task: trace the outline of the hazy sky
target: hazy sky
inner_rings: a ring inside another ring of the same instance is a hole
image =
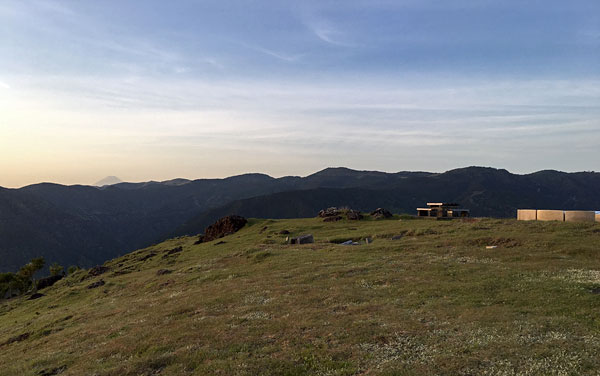
[[[493,166],[520,173],[550,168],[569,171],[600,170],[600,1],[529,0],[376,0],[316,1],[87,0],[0,0],[0,186],[14,187],[41,181],[90,184],[109,174],[131,181],[225,176],[246,172],[263,172],[273,175],[304,175],[331,165],[388,171],[413,170],[441,171],[472,165]]]

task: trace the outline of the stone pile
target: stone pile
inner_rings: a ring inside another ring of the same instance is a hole
[[[393,217],[392,213],[385,209],[381,208],[378,208],[369,214],[375,219],[385,219]]]
[[[246,218],[239,216],[235,215],[232,215],[221,218],[213,224],[206,228],[204,235],[200,237],[197,243],[207,242],[227,236],[232,234],[238,231],[244,227],[247,223]]]
[[[358,211],[356,211],[351,209],[346,212],[346,216],[348,220],[359,220],[363,219],[363,218],[362,214]]]
[[[336,222],[343,219],[344,214],[348,220],[359,220],[363,219],[362,214],[358,211],[351,209],[342,209],[335,207],[331,207],[326,209],[320,210],[317,216],[324,219],[323,222]]]
[[[324,209],[320,211],[319,210],[318,217],[323,218],[325,218],[336,217],[343,213],[342,212],[341,210],[335,207],[329,207],[331,208]]]

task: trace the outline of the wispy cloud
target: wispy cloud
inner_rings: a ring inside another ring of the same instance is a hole
[[[393,82],[383,85],[352,82],[346,84],[289,82],[285,85],[266,81],[227,81],[173,80],[126,77],[112,79],[49,77],[23,83],[20,97],[23,102],[44,103],[45,111],[71,113],[77,127],[87,123],[94,128],[100,120],[80,122],[86,118],[114,118],[106,123],[123,124],[118,118],[129,119],[124,123],[148,125],[154,114],[159,114],[159,124],[169,124],[168,132],[175,133],[223,131],[227,133],[248,136],[246,131],[266,137],[272,132],[300,132],[294,139],[311,139],[317,134],[341,141],[352,139],[352,133],[363,139],[365,149],[381,141],[394,144],[422,145],[430,133],[439,134],[441,139],[454,140],[456,136],[474,138],[486,144],[489,133],[504,134],[510,140],[526,134],[555,134],[562,128],[566,133],[575,126],[593,133],[600,130],[597,119],[600,114],[600,92],[594,89],[598,82],[573,82],[569,84],[553,82],[518,82],[497,84],[483,83],[449,89],[412,86],[394,87]]]
[[[236,43],[246,48],[266,55],[286,62],[295,62],[302,58],[306,54],[288,54],[277,51],[272,50],[267,48],[246,43],[242,42],[238,42]]]
[[[331,22],[323,19],[319,19],[315,20],[312,20],[307,23],[307,27],[314,33],[314,35],[322,41],[332,45],[343,47],[355,47],[355,44],[345,40],[346,34],[342,32],[339,28],[335,27]]]
[[[305,3],[299,6],[297,15],[308,31],[320,41],[332,45],[340,47],[354,47],[357,45],[349,39],[348,33],[330,19],[322,14],[323,10],[327,9],[327,6],[323,4],[316,5],[308,3]]]
[[[70,7],[62,2],[39,0],[28,4],[24,2],[15,2],[4,22],[14,25],[12,34],[0,36],[0,43],[4,37],[15,46],[22,56],[40,59],[40,54],[44,54],[42,59],[49,61],[62,58],[66,55],[76,63],[83,61],[100,73],[113,67],[128,67],[130,71],[138,73],[150,73],[160,70],[170,70],[177,73],[178,68],[186,67],[187,57],[175,50],[172,45],[166,45],[144,35],[125,32],[122,24],[118,27],[107,27],[99,22],[89,10],[84,11]],[[46,41],[49,45],[34,49],[21,49],[20,45],[32,41],[27,41],[25,35],[29,35],[33,38]],[[69,75],[69,67],[65,67],[64,71]],[[60,42],[56,47],[51,45]],[[46,64],[39,64],[40,68]]]

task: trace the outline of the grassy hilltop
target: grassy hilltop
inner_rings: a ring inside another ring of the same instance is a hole
[[[353,375],[416,375],[433,374],[544,375],[597,374],[600,364],[600,224],[547,223],[489,219],[462,221],[401,220],[397,217],[389,220],[371,220],[325,223],[318,219],[252,220],[242,231],[217,241],[195,245],[196,238],[188,237],[173,239],[105,263],[109,271],[92,277],[84,269],[41,291],[45,296],[36,300],[15,299],[0,303],[0,375]],[[298,246],[286,245],[282,229],[294,235],[313,233],[317,243]],[[359,247],[334,244],[350,239],[363,243]],[[372,245],[361,242],[366,236],[373,239]],[[390,240],[393,235],[405,234],[400,240]]]

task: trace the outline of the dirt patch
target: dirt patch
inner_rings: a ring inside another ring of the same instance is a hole
[[[156,256],[156,253],[154,252],[152,252],[138,259],[138,261],[142,262],[152,258],[152,257]]]
[[[510,238],[496,237],[498,238],[490,237],[484,237],[480,238],[474,239],[468,242],[469,244],[477,246],[494,246],[506,248],[511,248],[521,246],[522,242],[516,239]]]
[[[56,321],[56,323],[58,323],[70,320],[71,319],[75,316],[72,315],[68,315],[63,318]]]
[[[133,272],[135,270],[126,269],[124,270],[119,270],[114,272],[113,275],[113,276],[117,276],[129,274]]]
[[[28,339],[31,335],[31,333],[24,333],[17,336],[10,338],[6,341],[2,343],[0,343],[0,347],[14,343],[23,341]]]
[[[100,287],[105,285],[105,281],[101,280],[98,281],[93,283],[87,286],[87,289],[92,289]]]
[[[184,249],[180,246],[169,250],[166,250],[164,251],[166,255],[171,255],[182,252],[183,250]]]
[[[58,375],[64,372],[67,368],[67,366],[65,365],[59,367],[47,369],[41,371],[36,375],[43,376],[53,376]]]
[[[87,277],[89,278],[91,277],[95,277],[103,274],[109,271],[111,269],[110,268],[103,266],[96,266],[89,269]]]
[[[160,290],[161,289],[169,286],[175,283],[175,281],[173,280],[167,280],[167,281],[159,285]]]

